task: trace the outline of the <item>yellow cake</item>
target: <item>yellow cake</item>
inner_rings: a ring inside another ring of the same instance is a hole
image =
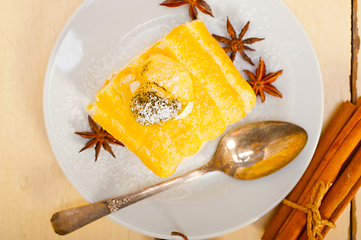
[[[145,165],[157,175],[161,177],[166,177],[172,174],[184,157],[194,155],[200,148],[203,142],[216,138],[225,130],[226,126],[239,120],[251,110],[256,100],[255,94],[249,85],[242,77],[222,48],[210,34],[201,20],[197,20],[190,23],[183,24],[175,28],[159,41],[138,57],[134,59],[123,69],[113,77],[105,82],[101,90],[97,93],[94,103],[89,104],[88,109],[94,120],[112,135],[121,141],[142,160]]]

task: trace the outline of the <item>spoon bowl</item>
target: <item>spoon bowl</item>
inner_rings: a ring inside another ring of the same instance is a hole
[[[305,130],[298,126],[287,122],[271,121],[263,121],[244,125],[230,131],[221,139],[216,152],[211,161],[205,165],[188,173],[155,185],[127,194],[121,196],[76,208],[66,210],[55,213],[51,218],[51,222],[55,232],[60,235],[65,235],[104,216],[117,211],[141,200],[154,195],[172,187],[191,180],[212,171],[221,171],[236,179],[245,180],[250,180],[266,176],[282,168],[294,159],[302,150],[306,144],[307,140],[307,134]]]
[[[210,163],[214,161],[218,162],[217,165],[223,172],[235,178],[243,180],[250,180],[263,177],[275,172],[283,167],[293,160],[302,150],[306,144],[307,140],[307,134],[305,130],[296,125],[289,123],[276,121],[254,122],[235,129],[226,134],[219,143],[216,153]]]

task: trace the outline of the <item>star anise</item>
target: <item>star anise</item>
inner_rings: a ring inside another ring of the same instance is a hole
[[[173,231],[172,233],[171,231],[171,236],[179,236],[183,238],[184,240],[188,240],[188,238],[183,234],[182,233]]]
[[[188,239],[184,234],[177,232],[173,231],[172,233],[171,231],[171,236],[179,236],[183,238],[184,240],[188,240]],[[167,240],[165,239],[155,238],[155,240]]]
[[[181,6],[187,4],[189,4],[189,14],[192,20],[198,19],[197,18],[198,15],[197,8],[202,12],[211,16],[214,17],[211,10],[210,6],[203,0],[167,0],[163,2],[160,5],[168,7],[176,7]]]
[[[120,141],[116,139],[105,130],[101,127],[99,128],[96,122],[89,116],[88,115],[88,119],[90,127],[93,132],[75,132],[75,134],[77,134],[85,138],[89,138],[93,139],[89,141],[86,144],[79,152],[81,152],[86,149],[93,147],[96,143],[95,150],[95,160],[96,162],[102,145],[105,150],[107,150],[115,159],[115,156],[109,144],[108,143],[124,146],[124,144]]]
[[[259,41],[264,40],[264,38],[250,38],[243,40],[242,39],[249,28],[250,21],[247,22],[247,23],[242,30],[237,39],[236,32],[233,27],[229,20],[228,16],[227,19],[227,31],[231,39],[230,39],[220,36],[214,34],[212,35],[216,40],[224,43],[229,45],[229,46],[223,47],[226,53],[232,51],[230,57],[233,63],[237,52],[239,52],[243,58],[245,60],[252,65],[254,65],[250,58],[246,55],[244,51],[246,50],[251,51],[255,51],[255,50],[245,45],[246,44],[252,44]]]
[[[265,92],[271,95],[282,98],[282,94],[270,83],[274,82],[283,72],[283,70],[278,71],[274,73],[268,73],[266,76],[266,66],[264,60],[260,58],[258,67],[257,67],[256,71],[256,75],[255,75],[251,72],[247,70],[243,71],[251,78],[247,82],[251,85],[256,95],[260,95],[263,103],[265,100],[265,96],[264,92]]]

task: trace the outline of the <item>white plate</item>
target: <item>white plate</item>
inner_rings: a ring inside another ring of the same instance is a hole
[[[111,215],[111,219],[128,228],[146,235],[161,238],[171,238],[170,233],[177,230],[192,239],[216,237],[238,229],[252,223],[276,206],[291,190],[304,172],[314,152],[320,133],[323,114],[323,91],[321,73],[314,50],[303,28],[292,13],[281,0],[207,0],[214,13],[215,19],[199,13],[211,33],[226,36],[226,17],[229,16],[237,34],[250,19],[250,28],[245,37],[265,37],[265,40],[251,45],[257,51],[247,53],[256,65],[260,56],[265,60],[268,71],[285,70],[274,85],[284,94],[282,99],[266,95],[266,102],[262,103],[259,97],[253,112],[235,125],[262,120],[280,120],[292,122],[305,128],[309,135],[308,143],[302,153],[290,164],[276,173],[261,179],[250,181],[238,181],[220,173],[213,173],[143,201]],[[71,183],[88,202],[94,202],[129,192],[162,181],[146,168],[137,157],[126,148],[114,145],[115,159],[107,152],[102,149],[98,162],[94,162],[94,149],[78,153],[87,140],[75,135],[74,131],[89,131],[85,109],[88,102],[92,101],[96,92],[112,71],[120,68],[137,53],[154,42],[180,23],[190,20],[187,7],[169,8],[159,6],[160,0],[121,1],[117,0],[90,0],[84,2],[73,15],[63,29],[55,45],[49,60],[44,86],[44,116],[49,139],[51,146],[60,166]],[[174,176],[199,166],[208,161],[217,145],[218,140],[212,141],[191,160],[180,165]],[[243,69],[256,70],[237,55],[235,65],[246,79]]]

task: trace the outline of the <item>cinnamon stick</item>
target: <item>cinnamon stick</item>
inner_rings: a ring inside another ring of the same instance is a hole
[[[341,203],[329,219],[329,221],[336,222],[338,218],[346,207],[348,206],[352,199],[353,199],[360,188],[361,186],[361,178],[359,178],[359,179],[353,187],[347,196]],[[325,237],[329,231],[330,229],[329,227],[325,227],[322,232],[322,235]]]
[[[360,177],[361,179],[361,148],[359,148],[345,169],[333,185],[324,198],[319,209],[322,218],[331,221],[333,223],[342,211],[348,204],[356,193],[359,187],[357,187],[357,182],[360,182],[361,185]],[[305,228],[299,240],[307,240],[307,232]],[[320,231],[324,230],[320,227]]]
[[[338,136],[314,173],[306,187],[297,202],[299,205],[305,206],[310,200],[312,194],[312,190],[317,182],[321,181],[334,183],[340,171],[343,164],[348,158],[361,140],[361,121],[359,121],[361,116],[361,108],[359,108]],[[303,212],[293,209],[278,233],[275,239],[287,240],[296,239],[302,232],[306,224],[306,216]],[[338,142],[342,142],[333,155],[333,147],[340,144]],[[356,120],[357,120],[356,126],[354,125]],[[347,130],[351,128],[350,132]]]
[[[335,115],[332,119],[329,125],[321,137],[312,159],[308,167],[298,183],[295,187],[289,194],[286,198],[292,202],[296,202],[299,198],[303,191],[309,181],[333,142],[334,142],[338,135],[344,127],[356,110],[356,108],[353,104],[348,101],[346,101],[339,107]],[[272,240],[276,235],[284,222],[292,210],[289,206],[282,204],[278,209],[273,217],[272,221],[267,225],[265,232],[262,237],[263,240]]]

